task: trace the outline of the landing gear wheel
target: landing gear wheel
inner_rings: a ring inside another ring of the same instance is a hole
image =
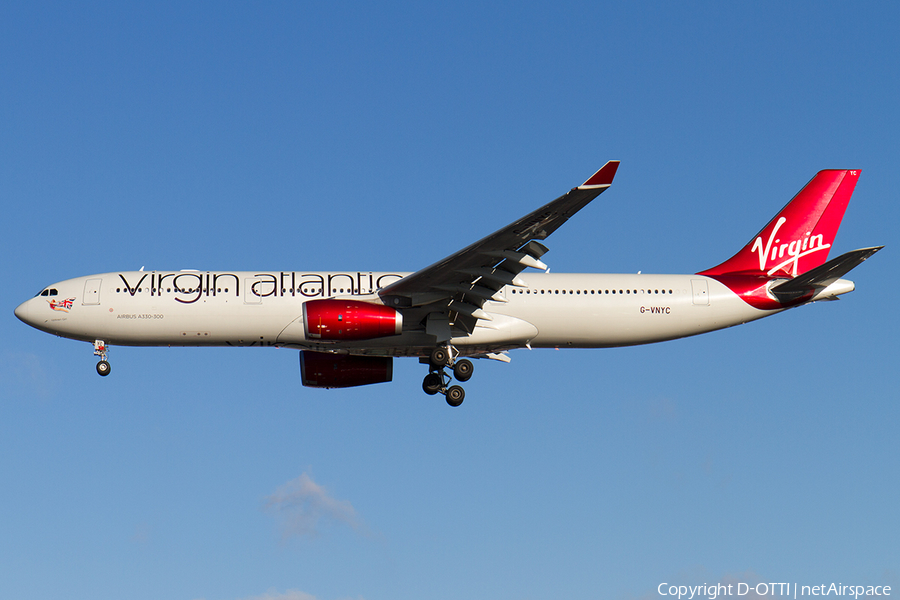
[[[455,385],[447,389],[446,394],[446,400],[449,405],[453,407],[457,407],[461,405],[465,397],[465,391],[461,386]]]
[[[449,363],[450,357],[448,350],[444,348],[435,348],[431,353],[429,359],[431,365],[437,368],[442,368]]]
[[[430,395],[434,395],[438,393],[443,384],[442,377],[437,373],[432,372],[425,376],[423,383],[423,389],[426,394]]]
[[[107,359],[107,353],[108,347],[103,340],[96,340],[93,342],[94,350],[94,355],[99,357],[100,359],[96,366],[97,373],[101,376],[106,376],[111,372],[111,367]]]
[[[463,382],[468,381],[472,376],[474,368],[472,362],[466,359],[464,359],[455,363],[453,370],[454,376],[458,381]]]

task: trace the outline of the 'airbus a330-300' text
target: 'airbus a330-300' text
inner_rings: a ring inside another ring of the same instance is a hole
[[[110,373],[109,346],[273,346],[299,349],[302,384],[314,387],[346,387],[391,381],[393,357],[417,357],[429,369],[422,386],[426,394],[443,394],[450,405],[459,406],[466,393],[452,381],[466,382],[473,374],[472,357],[509,361],[508,351],[518,348],[591,348],[625,346],[665,341],[734,326],[815,301],[830,300],[855,289],[843,276],[882,247],[862,248],[828,260],[828,255],[859,176],[859,170],[822,170],[752,240],[727,261],[699,273],[679,275],[625,274],[551,274],[541,258],[549,250],[542,242],[573,215],[610,187],[620,162],[611,160],[580,186],[492,234],[417,272],[211,271],[137,271],[92,275],[54,283],[16,308],[16,317],[41,331],[92,343],[100,376]]]

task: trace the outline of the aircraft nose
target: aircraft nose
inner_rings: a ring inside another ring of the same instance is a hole
[[[27,324],[29,324],[29,308],[30,302],[26,301],[19,305],[15,310],[15,316],[22,321]]]

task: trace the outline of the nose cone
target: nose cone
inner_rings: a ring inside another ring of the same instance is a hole
[[[30,301],[26,301],[19,305],[15,310],[15,316],[19,319],[25,323],[30,325],[31,323],[29,319],[30,305]]]

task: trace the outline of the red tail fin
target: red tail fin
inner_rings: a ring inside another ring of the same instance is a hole
[[[822,170],[742,249],[722,264],[700,273],[709,276],[741,273],[791,278],[825,263],[843,216],[860,174],[860,170]]]

